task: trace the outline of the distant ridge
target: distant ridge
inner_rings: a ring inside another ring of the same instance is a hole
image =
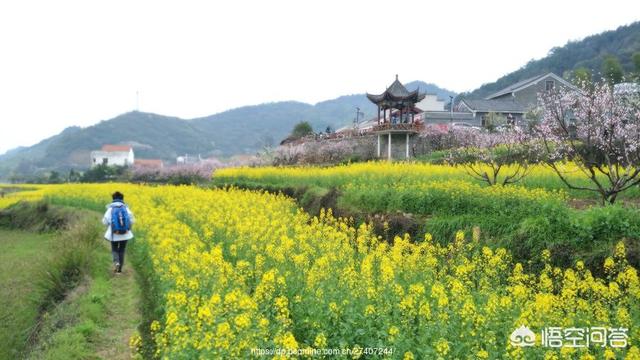
[[[208,156],[230,156],[238,154],[251,154],[268,145],[275,145],[287,136],[296,123],[303,120],[310,122],[316,131],[324,131],[328,126],[335,129],[350,123],[355,116],[356,106],[365,114],[365,118],[372,117],[376,110],[363,93],[343,96],[312,105],[293,101],[278,102],[240,107],[209,116],[189,120],[156,114],[133,111],[85,128],[71,127],[32,146],[13,149],[0,156],[0,179],[7,179],[13,175],[32,175],[52,170],[67,171],[72,168],[83,169],[89,166],[90,151],[98,149],[104,144],[131,144],[138,158],[159,158],[171,163],[177,156],[186,154]],[[406,84],[410,91],[418,87],[424,92],[434,93],[445,100],[455,93],[421,81],[415,81]],[[370,91],[381,91],[385,89],[364,89]]]
[[[465,95],[471,98],[483,98],[512,84],[544,73],[553,72],[559,76],[566,77],[570,71],[580,67],[585,67],[591,70],[593,74],[599,74],[604,56],[613,55],[619,59],[621,64],[626,71],[631,71],[633,67],[631,58],[634,53],[640,51],[640,21],[627,25],[618,27],[617,29],[589,36],[579,41],[571,41],[561,47],[555,47],[551,49],[546,57],[538,60],[532,60],[519,69],[504,76],[492,83],[488,83]]]

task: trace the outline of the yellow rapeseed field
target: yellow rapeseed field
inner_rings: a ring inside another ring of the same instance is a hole
[[[373,187],[383,184],[402,184],[410,186],[427,182],[447,182],[453,180],[486,185],[470,176],[463,165],[444,165],[419,162],[389,162],[385,161],[347,164],[325,167],[312,166],[282,167],[271,166],[251,168],[247,167],[220,169],[214,173],[214,182],[231,184],[254,183],[281,186],[303,186],[342,187],[350,184]],[[568,189],[558,176],[550,167],[543,164],[536,164],[529,167],[528,175],[516,185],[556,192],[567,192],[576,197],[597,197],[597,193],[572,190]],[[593,187],[587,175],[580,170],[573,162],[557,163],[557,168],[563,173],[564,177],[574,185]],[[500,179],[513,172],[517,165],[503,165],[498,177]],[[640,190],[633,188],[624,193],[625,197],[640,197]],[[605,175],[597,173],[597,177],[606,184]],[[483,169],[480,164],[477,169]]]
[[[513,358],[548,359],[640,358],[640,286],[637,270],[626,263],[624,246],[620,242],[613,256],[603,264],[607,278],[595,278],[579,261],[572,269],[555,268],[548,264],[538,273],[528,273],[504,250],[479,246],[480,233],[458,233],[454,242],[442,247],[427,234],[423,240],[398,235],[391,244],[380,240],[365,224],[355,227],[352,220],[334,218],[329,210],[312,219],[285,196],[233,189],[207,190],[194,187],[145,186],[120,184],[46,186],[37,191],[11,194],[2,200],[3,207],[20,198],[45,197],[56,203],[103,210],[113,190],[122,191],[137,217],[135,246],[146,245],[159,288],[164,315],[150,323],[158,357],[165,359],[224,359],[256,357],[260,350],[285,349],[307,359],[314,349],[334,349],[349,350],[341,358],[370,358],[372,353],[391,358],[418,359],[442,358],[479,359]],[[540,335],[548,329],[605,329],[607,334],[582,347],[554,347]],[[514,346],[512,332],[523,325],[535,332],[534,346]],[[132,345],[139,346],[141,339],[133,338]]]
[[[313,166],[283,167],[270,166],[262,167],[245,167],[220,169],[215,172],[215,178],[230,179],[238,178],[256,180],[277,183],[310,183],[328,185],[339,185],[353,182],[364,183],[399,180],[411,183],[432,180],[471,180],[463,166],[457,165],[444,165],[415,162],[366,162],[324,167]],[[536,182],[545,182],[554,184],[559,184],[557,177],[551,168],[541,164],[531,166],[529,178]],[[581,180],[586,179],[575,164],[571,163],[558,164],[559,169],[571,180]],[[516,165],[504,165],[502,172],[509,173]]]

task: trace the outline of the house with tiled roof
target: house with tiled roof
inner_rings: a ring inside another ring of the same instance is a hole
[[[512,100],[517,102],[526,108],[529,108],[537,106],[538,94],[546,91],[550,91],[559,88],[559,87],[577,90],[575,86],[554,73],[549,73],[530,78],[516,83],[486,97],[485,100]]]
[[[490,95],[484,99],[471,99],[463,98],[459,100],[455,107],[456,111],[471,113],[472,120],[468,121],[470,125],[479,126],[486,126],[486,120],[489,114],[493,113],[504,117],[509,123],[520,124],[524,121],[524,113],[538,106],[538,94],[560,88],[565,88],[577,90],[575,86],[553,73],[547,73],[520,81],[502,89]]]
[[[102,146],[101,150],[91,151],[91,166],[93,167],[98,165],[119,166],[130,166],[134,164],[135,159],[133,149],[130,145],[115,145],[107,144]]]
[[[519,123],[524,120],[524,115],[527,110],[527,108],[519,102],[512,99],[489,100],[479,99],[468,99],[462,98],[457,105],[457,111],[469,114],[470,112],[470,121],[466,121],[471,125],[476,126],[486,126],[486,118],[489,113],[494,113],[502,116],[513,123]]]

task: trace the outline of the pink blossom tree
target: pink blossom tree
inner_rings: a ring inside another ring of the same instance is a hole
[[[614,92],[609,85],[602,83],[587,87],[580,91],[560,90],[541,94],[540,99],[543,112],[542,123],[535,129],[540,138],[540,148],[545,157],[545,161],[555,172],[566,186],[571,189],[595,192],[601,197],[602,203],[613,204],[620,193],[640,183],[640,109],[638,105],[638,94],[626,94]],[[561,164],[567,161],[573,161],[579,170],[589,180],[586,184],[568,176],[565,169]]]
[[[535,154],[530,151],[530,136],[518,127],[514,126],[499,132],[489,132],[470,129],[458,128],[452,129],[459,146],[451,151],[448,159],[450,163],[461,165],[470,176],[491,185],[506,185],[518,182],[528,175],[530,168],[530,163]]]

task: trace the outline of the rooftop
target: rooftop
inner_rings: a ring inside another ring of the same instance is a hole
[[[474,118],[472,113],[468,112],[454,112],[452,113],[448,111],[427,111],[422,114],[423,120],[426,122],[440,120],[473,120]]]
[[[534,82],[540,78],[547,75],[548,74],[545,74],[541,75],[537,75],[537,76],[520,81],[500,90],[499,91],[488,96],[486,99],[490,99],[504,95],[512,92],[517,89],[525,86],[530,84]]]
[[[524,106],[517,101],[512,99],[496,100],[477,100],[463,99],[459,102],[466,104],[465,105],[473,111],[484,112],[491,112],[514,113],[525,113],[526,110]]]
[[[411,92],[407,90],[403,84],[399,82],[397,74],[396,79],[383,93],[378,95],[372,94],[367,93],[366,95],[369,100],[377,104],[389,102],[407,101],[411,102],[416,103],[424,99],[425,95],[426,94],[422,94],[417,90]]]
[[[134,164],[135,166],[152,167],[161,167],[164,165],[163,164],[162,160],[158,159],[135,159]]]
[[[508,94],[515,92],[519,90],[536,84],[544,78],[551,77],[564,85],[575,90],[577,89],[574,85],[560,77],[552,72],[540,75],[520,81],[486,97],[485,99],[489,100]]]
[[[127,152],[133,149],[130,145],[115,145],[105,144],[107,145],[103,145],[101,150],[107,152]]]

